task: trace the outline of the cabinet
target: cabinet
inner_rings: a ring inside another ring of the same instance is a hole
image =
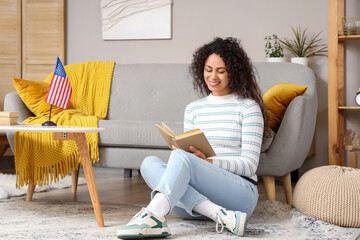
[[[64,0],[0,0],[0,110],[3,109],[3,103],[5,94],[14,90],[12,79],[13,77],[31,80],[43,80],[50,72],[54,71],[57,55],[64,62],[65,58],[64,17]]]
[[[13,84],[12,77],[30,80],[43,80],[50,73],[54,71],[57,55],[65,64],[64,11],[64,0],[0,0],[0,110],[3,109],[4,98],[7,92],[15,91]],[[0,158],[8,147],[6,137],[4,133],[0,133]],[[11,151],[9,148],[4,155],[12,155]]]
[[[329,165],[339,165],[344,166],[345,162],[345,150],[343,140],[344,135],[345,137],[345,125],[344,112],[349,111],[360,110],[360,107],[356,106],[345,106],[344,89],[345,84],[344,83],[344,55],[345,45],[347,41],[356,40],[360,40],[360,35],[343,35],[342,21],[345,11],[345,0],[328,0],[328,134],[329,140],[328,144],[329,148]]]

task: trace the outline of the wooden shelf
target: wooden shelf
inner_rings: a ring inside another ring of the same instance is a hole
[[[360,106],[339,106],[339,109],[344,110],[360,110]]]
[[[360,107],[355,105],[353,106],[346,106],[345,101],[345,72],[346,68],[344,64],[345,62],[345,48],[346,46],[345,41],[352,40],[360,40],[360,35],[343,35],[342,20],[345,16],[345,4],[346,0],[328,0],[328,135],[329,165],[337,165],[344,166],[346,156],[344,143],[346,115],[343,111],[356,110],[360,110]]]
[[[360,40],[360,35],[342,35],[338,36],[339,41],[354,40]]]

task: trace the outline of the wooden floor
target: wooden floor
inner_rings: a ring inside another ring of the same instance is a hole
[[[133,178],[123,178],[123,169],[103,168],[93,167],[94,171],[95,179],[101,203],[124,204],[138,204],[147,205],[150,199],[150,189],[139,174],[137,170],[133,170]],[[71,201],[71,191],[70,187],[65,189],[56,189],[46,192],[37,193],[35,192],[33,196],[33,201],[52,201],[56,200],[61,201]],[[79,185],[77,193],[77,201],[86,202],[91,202],[88,190],[86,185]],[[276,194],[277,200],[286,202],[282,186],[281,184],[276,184]],[[266,199],[264,185],[260,179],[258,187],[259,191],[259,199]],[[84,177],[83,171],[80,171],[80,177]]]

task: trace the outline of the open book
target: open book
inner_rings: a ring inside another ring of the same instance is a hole
[[[200,129],[196,129],[185,132],[178,135],[175,135],[175,134],[167,125],[162,122],[161,121],[162,126],[156,124],[156,126],[164,138],[170,148],[174,145],[183,150],[190,152],[189,146],[192,146],[204,153],[207,158],[216,155],[213,149],[207,139],[205,135]]]

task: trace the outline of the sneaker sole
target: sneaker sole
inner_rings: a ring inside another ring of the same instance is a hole
[[[118,231],[116,235],[118,237],[116,238],[125,239],[134,239],[153,238],[162,238],[170,236],[171,234],[168,228],[163,228],[161,231],[161,233],[155,233],[160,231],[158,230],[160,229],[143,229],[143,231],[139,233],[139,231],[133,231],[136,229],[132,229],[129,231]],[[150,231],[153,230],[155,231]]]
[[[163,232],[163,233],[159,235],[160,234],[151,234],[145,235],[141,234],[135,235],[118,235],[116,236],[120,239],[125,239],[123,240],[130,239],[137,239],[154,238],[164,238],[169,236],[172,234],[165,232]]]

